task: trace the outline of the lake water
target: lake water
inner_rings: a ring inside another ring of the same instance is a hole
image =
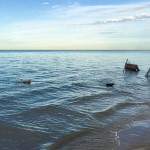
[[[7,150],[46,150],[57,149],[106,150],[116,149],[120,144],[120,140],[118,134],[121,130],[127,129],[129,124],[133,123],[135,121],[148,120],[150,117],[150,78],[145,78],[146,73],[150,67],[150,51],[29,51],[0,51],[0,149]],[[141,71],[137,73],[128,71],[123,72],[124,64],[127,58],[133,63],[138,64]],[[31,79],[32,81],[31,85],[20,84],[20,79]],[[109,88],[104,85],[109,82],[115,83],[114,87]]]

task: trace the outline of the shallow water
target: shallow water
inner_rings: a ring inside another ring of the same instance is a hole
[[[118,134],[120,142],[118,148],[118,150],[132,150],[130,149],[139,150],[149,150],[150,148],[150,120],[142,120],[144,121],[139,121],[135,122],[130,125],[129,126],[128,128],[124,130],[119,132]]]
[[[145,77],[145,75],[150,66],[149,57],[150,59],[150,51],[66,51],[34,51],[29,52],[25,51],[1,51],[0,55],[0,129],[2,132],[0,134],[0,149],[37,149],[41,150],[50,149],[100,149],[98,148],[109,150],[118,146],[118,140],[116,133],[127,126],[130,123],[137,120],[149,119],[150,98],[150,79]],[[141,71],[137,73],[129,72],[123,72],[124,64],[127,58],[133,63],[137,63]],[[32,85],[26,85],[19,83],[21,79],[32,79]],[[115,84],[113,88],[108,88],[104,85],[108,82],[114,82]]]

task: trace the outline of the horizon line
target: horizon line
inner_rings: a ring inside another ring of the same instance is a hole
[[[136,50],[132,49],[132,50],[125,49],[123,50],[119,49],[121,50],[117,49],[111,49],[113,50],[107,49],[102,49],[104,50],[100,49],[102,50],[90,49],[92,50],[88,49],[87,50],[83,49],[85,50],[80,49],[82,50],[78,49],[74,50],[74,49],[67,50],[63,49],[56,50],[48,49],[43,50],[35,49],[30,49],[32,50],[28,49],[3,49],[5,50],[1,49],[0,50],[1,51],[150,51],[150,50],[141,50],[143,49],[139,50],[134,49]]]

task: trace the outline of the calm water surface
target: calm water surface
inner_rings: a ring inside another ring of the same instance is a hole
[[[119,138],[117,134],[119,131],[127,127],[129,123],[150,118],[149,110],[150,106],[150,79],[144,77],[150,66],[150,51],[85,51],[58,51],[30,52],[24,51],[20,52],[14,51],[1,51],[0,54],[0,149],[11,150],[29,150],[74,149],[87,149],[115,150],[119,143]],[[124,72],[123,71],[124,64],[127,58],[133,63],[139,64],[140,73]],[[32,79],[32,85],[24,85],[18,82],[22,79]],[[108,82],[114,82],[115,86],[112,88],[108,88],[104,85]]]

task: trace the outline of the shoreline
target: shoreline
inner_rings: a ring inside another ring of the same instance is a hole
[[[121,127],[118,123],[118,126],[116,123],[111,125],[106,129],[105,126],[103,129],[103,127],[95,132],[91,132],[86,135],[83,134],[78,137],[79,136],[72,138],[74,139],[68,140],[67,140],[66,144],[65,142],[60,144],[61,143],[55,143],[54,146],[58,146],[59,148],[57,149],[61,150],[70,149],[74,150],[78,149],[87,150],[100,150],[98,149],[107,150],[149,150],[150,144],[150,120],[147,119],[149,118],[143,118],[143,120],[134,120],[132,123],[131,119],[127,124],[125,124]],[[49,149],[53,148],[51,147],[47,148]]]
[[[129,128],[123,130],[118,133],[118,137],[119,137],[120,144],[117,149],[118,150],[149,150],[150,146],[150,120],[145,120],[141,121],[136,121],[129,125]]]

